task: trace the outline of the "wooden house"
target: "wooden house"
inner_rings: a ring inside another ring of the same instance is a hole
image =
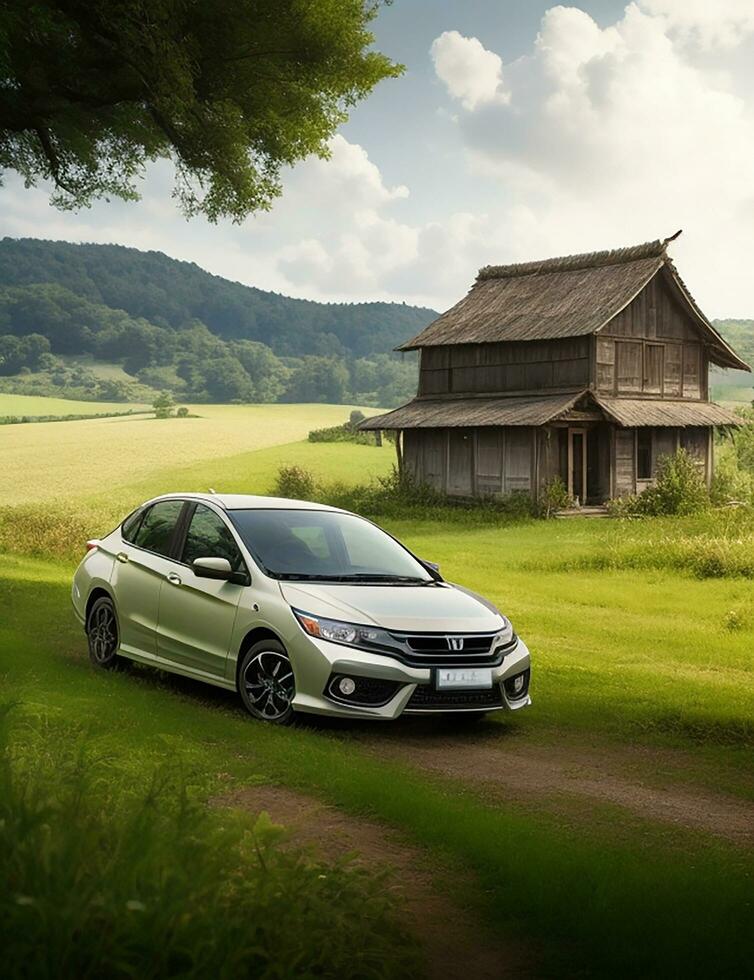
[[[736,425],[736,416],[709,400],[708,365],[750,370],[699,309],[667,254],[668,239],[627,248],[482,269],[467,296],[398,349],[420,351],[418,395],[408,404],[362,423],[364,430],[398,430],[399,461],[416,479],[452,495],[471,496],[527,491],[537,495],[543,486],[560,475],[572,496],[589,504],[640,491],[654,479],[659,458],[682,446],[696,457],[708,481],[712,475],[714,427]]]

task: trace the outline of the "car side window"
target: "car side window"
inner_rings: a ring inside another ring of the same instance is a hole
[[[134,543],[136,535],[140,526],[144,513],[144,508],[140,507],[126,518],[121,525],[121,536],[123,540],[129,543]]]
[[[235,539],[222,519],[209,508],[201,504],[198,504],[191,520],[186,537],[182,560],[189,565],[197,558],[213,557],[226,558],[235,572],[245,567],[243,559]]]
[[[169,500],[156,503],[146,513],[137,532],[133,543],[138,547],[164,556],[169,557],[171,543],[175,527],[183,507],[183,501],[177,500]]]

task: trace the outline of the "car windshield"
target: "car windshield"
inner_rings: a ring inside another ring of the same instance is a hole
[[[340,512],[296,509],[229,510],[228,515],[257,562],[270,577],[289,580],[316,580],[336,582],[431,584],[435,581],[423,565],[402,546],[378,527],[359,517]]]

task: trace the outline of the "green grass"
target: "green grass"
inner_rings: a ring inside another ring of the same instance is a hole
[[[480,914],[504,934],[524,935],[544,952],[546,969],[557,975],[642,976],[735,976],[744,971],[751,956],[751,856],[707,838],[641,824],[632,828],[615,813],[615,826],[573,828],[545,806],[536,811],[493,805],[447,781],[428,778],[363,751],[346,730],[314,729],[277,730],[248,722],[229,695],[139,669],[120,675],[104,675],[89,668],[81,634],[68,612],[68,567],[9,557],[0,571],[0,602],[9,613],[0,625],[3,680],[32,728],[51,744],[67,739],[69,731],[85,730],[89,747],[108,763],[108,779],[143,785],[148,771],[177,756],[191,776],[192,796],[201,801],[230,780],[274,779],[319,794],[354,813],[368,813],[392,824],[436,855],[438,865],[458,863],[477,872],[484,889],[475,896]],[[595,687],[582,685],[582,670],[554,670],[544,637],[568,633],[574,624],[554,612],[539,627],[535,686],[538,709],[500,725],[501,737],[525,738],[534,724],[559,724],[566,732],[579,724],[575,707],[561,719],[558,708],[594,699]],[[522,596],[523,581],[503,590],[524,626],[537,598]],[[645,681],[630,671],[623,687],[626,701]],[[622,601],[635,615],[647,593]],[[488,582],[487,574],[466,572],[471,585]],[[603,704],[603,722],[613,714],[615,700]]]
[[[174,763],[141,771],[136,781],[119,772],[111,757],[96,757],[91,742],[66,726],[53,724],[60,737],[56,741],[39,735],[21,718],[11,739],[6,730],[0,732],[0,933],[4,976],[76,978],[87,976],[158,978],[337,976],[359,978],[401,978],[415,959],[386,881],[342,861],[331,865],[281,845],[285,833],[262,814],[254,820],[208,808],[195,782]],[[349,939],[357,931],[361,938],[357,945]]]
[[[591,804],[574,818],[548,798],[531,805],[492,803],[479,791],[381,759],[347,727],[319,726],[282,731],[250,723],[227,693],[139,668],[114,676],[95,673],[86,661],[83,638],[70,613],[68,589],[73,565],[87,538],[109,530],[134,504],[169,489],[268,492],[280,466],[294,463],[314,472],[319,481],[349,483],[389,472],[394,449],[344,444],[268,443],[312,419],[312,407],[275,406],[246,410],[215,405],[209,412],[205,450],[186,459],[171,452],[145,472],[88,470],[85,444],[71,442],[70,467],[84,468],[85,479],[53,499],[35,490],[29,502],[14,487],[22,475],[18,456],[5,467],[17,497],[0,514],[0,680],[37,740],[50,745],[85,734],[87,745],[108,764],[107,783],[144,787],[147,774],[176,757],[189,775],[192,798],[200,803],[231,781],[274,780],[321,796],[350,811],[375,815],[431,851],[437,865],[473,869],[480,884],[470,898],[495,930],[526,937],[545,956],[543,969],[555,976],[739,976],[749,967],[752,954],[752,853],[720,843],[707,834],[654,823],[607,806]],[[653,767],[656,752],[674,753],[678,766],[641,775],[658,788],[677,781],[689,792],[725,793],[754,801],[754,597],[746,563],[754,552],[754,519],[749,512],[715,512],[685,519],[519,522],[480,512],[471,519],[440,509],[428,515],[379,520],[423,557],[440,562],[444,576],[489,597],[508,613],[534,657],[533,709],[487,723],[483,737],[502,744],[625,750],[639,744]],[[154,446],[162,445],[161,423],[148,422],[138,432]],[[239,435],[262,448],[241,452],[231,450]],[[343,408],[318,406],[334,415]]]

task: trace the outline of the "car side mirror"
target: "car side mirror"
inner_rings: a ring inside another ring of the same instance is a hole
[[[422,565],[435,577],[439,580],[441,578],[440,573],[440,567],[437,563],[427,560],[419,559]]]
[[[202,557],[194,560],[191,566],[194,573],[197,577],[218,580],[230,581],[234,574],[230,563],[226,558],[214,557]]]

